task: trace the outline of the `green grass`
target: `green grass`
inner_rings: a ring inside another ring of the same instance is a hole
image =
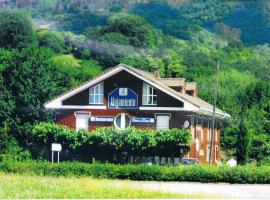
[[[0,173],[0,199],[7,198],[54,198],[199,198],[206,197],[211,198],[208,196],[204,196],[199,194],[189,195],[170,193],[146,189],[141,186],[140,182],[127,181],[115,180],[97,179],[82,177],[84,178],[68,177],[48,177],[24,175],[12,174],[6,174]]]

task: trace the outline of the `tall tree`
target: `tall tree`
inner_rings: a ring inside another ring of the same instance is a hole
[[[237,133],[237,144],[236,155],[238,163],[242,165],[246,164],[248,161],[249,147],[250,143],[250,139],[248,131],[245,124],[245,120],[242,114],[240,121],[239,126]]]
[[[31,21],[30,20],[26,15],[20,12],[6,11],[2,12],[0,12],[0,47],[9,49],[14,48],[20,48],[18,49],[25,47],[30,44],[34,41],[34,33]]]
[[[18,51],[20,50],[14,50],[10,51],[10,56],[0,62],[0,65],[7,66],[2,70],[4,88],[9,91],[14,101],[15,110],[12,114],[13,125],[10,128],[10,133],[14,135],[20,143],[25,141],[26,128],[29,130],[29,126],[33,123],[46,119],[51,115],[45,110],[43,105],[45,101],[51,98],[56,94],[58,90],[56,86],[57,82],[61,77],[53,64],[51,50],[40,48],[33,46]]]

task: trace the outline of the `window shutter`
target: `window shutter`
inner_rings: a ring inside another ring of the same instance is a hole
[[[168,115],[157,115],[157,121],[156,128],[157,130],[164,129],[169,129],[169,122],[170,116]]]
[[[78,114],[80,113],[76,114],[76,131],[78,131],[82,129],[88,130],[89,119],[89,115],[88,113]]]

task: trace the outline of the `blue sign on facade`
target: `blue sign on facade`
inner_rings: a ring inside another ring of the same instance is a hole
[[[154,123],[155,122],[154,118],[150,118],[140,117],[132,117],[132,122],[143,123]]]
[[[108,99],[108,109],[137,109],[138,107],[138,95],[132,90],[128,88],[117,88],[110,93],[109,92]]]

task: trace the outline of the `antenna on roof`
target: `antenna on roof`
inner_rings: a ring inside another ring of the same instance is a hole
[[[220,67],[220,63],[218,59],[217,69],[216,80],[214,91],[214,95],[213,112],[212,117],[211,134],[211,140],[209,156],[209,166],[211,163],[212,153],[214,140],[213,137],[214,137],[215,123],[215,118],[216,112],[215,114],[216,108],[216,106],[218,94],[219,78]]]

